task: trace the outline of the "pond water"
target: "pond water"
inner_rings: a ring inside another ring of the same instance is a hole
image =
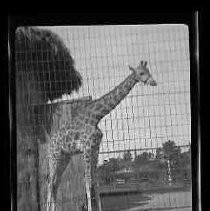
[[[165,192],[161,193],[145,193],[128,195],[114,196],[107,196],[102,198],[102,205],[103,211],[151,211],[149,210],[156,211],[191,211],[192,209],[192,192],[188,190],[188,191]]]
[[[185,192],[178,192],[160,193],[156,193],[144,194],[148,197],[150,197],[145,201],[135,201],[132,203],[136,203],[136,207],[135,207],[128,209],[123,209],[127,211],[132,211],[151,210],[161,210],[180,211],[191,211],[192,209],[192,195],[191,191],[187,191]]]

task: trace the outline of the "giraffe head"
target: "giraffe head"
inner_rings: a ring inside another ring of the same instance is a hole
[[[147,66],[147,62],[145,61],[141,61],[139,65],[135,68],[134,68],[130,66],[129,65],[129,69],[135,73],[138,80],[142,82],[147,85],[155,86],[157,85],[156,81],[155,81],[150,73],[148,68]]]

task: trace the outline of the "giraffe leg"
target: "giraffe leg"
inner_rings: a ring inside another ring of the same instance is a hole
[[[54,196],[52,195],[54,195],[53,192],[52,184],[49,184],[48,186],[47,201],[47,211],[56,211],[56,204],[55,206],[56,201]]]
[[[93,185],[94,193],[96,208],[97,211],[102,211],[100,196],[98,190],[97,173],[97,167],[99,152],[100,144],[102,140],[103,134],[101,130],[97,127],[96,128],[96,132],[95,136],[93,140],[93,149],[91,151],[92,154],[91,159],[92,163],[91,165],[93,169],[92,170]]]
[[[86,182],[86,187],[87,201],[88,205],[87,208],[88,206],[88,211],[92,211],[91,195],[91,182],[89,178],[86,178],[85,184]]]
[[[56,153],[58,154],[53,154],[53,155],[49,157],[49,181],[47,193],[47,211],[56,211],[56,207],[57,201],[56,199],[58,187],[59,187],[63,173],[65,170],[69,162],[70,158],[71,157],[69,153],[65,152],[62,150]]]
[[[86,191],[87,199],[87,203],[88,211],[92,211],[91,195],[91,167],[90,156],[88,152],[90,152],[90,150],[85,149],[84,153],[85,167],[85,183]]]
[[[48,186],[47,197],[46,210],[46,211],[50,211],[50,207],[51,197],[51,191],[49,185]]]
[[[102,210],[101,205],[100,197],[98,192],[97,183],[97,176],[96,178],[97,172],[97,166],[99,150],[99,146],[98,144],[94,146],[93,147],[91,153],[92,153],[91,160],[92,164],[91,162],[92,172],[91,171],[92,175],[92,181],[93,179],[92,186],[93,193],[92,195],[94,199],[95,203],[93,204],[95,204],[95,208],[97,211],[101,211]]]
[[[93,171],[95,174],[97,163],[98,153],[97,148],[99,151],[99,147],[102,136],[102,133],[97,127],[95,133],[94,132],[92,136],[90,136],[88,140],[84,140],[85,145],[84,147],[84,151],[85,171],[85,179],[86,193],[87,197],[88,211],[96,211],[94,210],[98,211],[98,201],[96,198],[97,195],[95,191],[96,189],[96,185],[94,185],[94,179],[92,183],[92,178],[94,178]],[[94,203],[92,203],[92,192],[94,192],[94,195],[96,202]],[[94,204],[97,206],[93,207]],[[95,167],[95,172],[94,170]]]
[[[53,193],[53,179],[55,176],[56,172],[56,168],[57,164],[56,161],[50,153],[48,160],[49,164],[48,162],[49,167],[48,172],[49,170],[48,174],[49,176],[47,192],[47,209],[45,210],[50,211],[54,211],[53,204],[54,206],[55,201]]]
[[[54,182],[56,177],[56,170],[57,162],[56,164],[55,160],[51,160],[49,163],[51,168],[48,170],[50,171],[49,174],[49,182],[47,192],[47,211],[56,211],[56,195],[55,186]]]

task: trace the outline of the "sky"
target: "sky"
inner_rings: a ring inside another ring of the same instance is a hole
[[[176,145],[183,146],[190,144],[191,140],[191,122],[190,99],[190,76],[189,33],[187,25],[180,25],[171,24],[169,25],[122,25],[90,26],[61,26],[45,27],[59,35],[66,45],[75,61],[75,66],[82,76],[83,80],[83,84],[78,93],[74,92],[71,96],[63,96],[63,99],[73,99],[91,95],[93,99],[97,99],[110,91],[122,81],[131,73],[127,65],[136,67],[141,60],[146,60],[151,73],[158,85],[154,87],[144,86],[138,82],[135,86],[123,101],[109,114],[103,118],[99,124],[99,127],[104,134],[100,148],[99,163],[102,163],[104,159],[108,159],[112,157],[118,157],[123,155],[123,150],[137,150],[137,154],[146,150],[151,150],[162,146],[163,143],[169,140],[175,141]]]

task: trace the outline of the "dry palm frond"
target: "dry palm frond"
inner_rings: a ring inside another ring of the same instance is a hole
[[[31,125],[36,129],[36,133],[38,133],[37,129],[43,128],[50,126],[52,107],[47,104],[48,100],[59,98],[64,94],[70,94],[74,91],[78,90],[82,83],[82,79],[80,73],[75,68],[74,61],[69,51],[59,36],[49,30],[37,28],[38,27],[20,27],[16,29],[15,38],[15,54],[16,76],[16,90],[17,116],[18,124],[23,126],[26,125]]]
[[[27,78],[27,82],[34,82],[30,87],[34,90],[27,90],[30,92],[38,91],[43,102],[47,102],[48,99],[52,100],[53,99],[61,97],[65,93],[70,94],[73,90],[77,91],[81,85],[82,81],[81,75],[76,70],[74,66],[74,61],[70,54],[69,50],[66,47],[60,38],[54,33],[50,31],[45,29],[41,29],[34,27],[21,27],[16,30],[15,50],[16,54],[16,65],[18,80],[25,82],[23,78]]]

